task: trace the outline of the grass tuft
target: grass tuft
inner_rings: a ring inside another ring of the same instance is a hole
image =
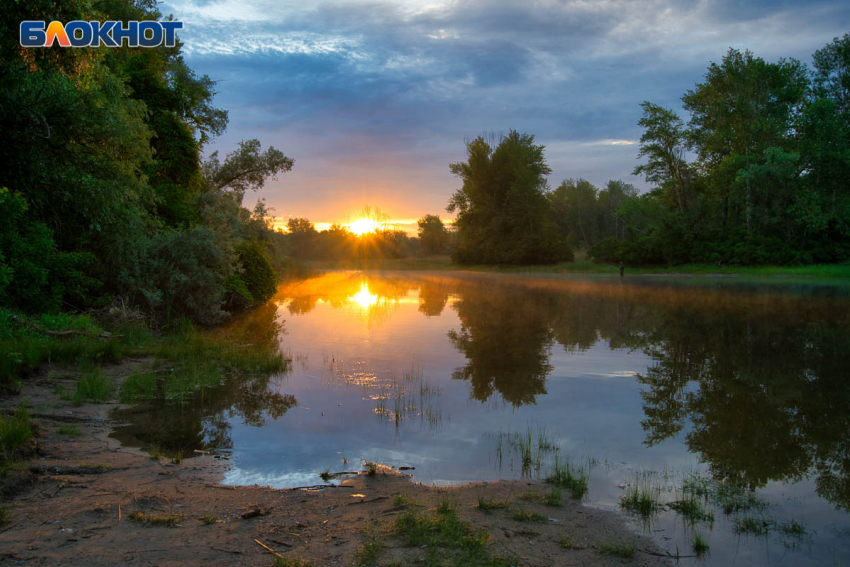
[[[581,499],[588,493],[588,473],[587,468],[571,465],[569,461],[565,459],[561,459],[559,455],[555,455],[552,473],[547,478],[545,482],[569,489],[572,497],[576,499]]]
[[[153,526],[161,526],[174,527],[182,521],[182,517],[175,515],[148,515],[138,511],[135,511],[129,514],[130,519]]]
[[[511,513],[510,516],[513,520],[520,522],[542,523],[546,521],[546,517],[538,513],[524,510],[525,509],[518,509]]]
[[[572,536],[565,536],[558,539],[557,542],[559,546],[565,549],[572,550],[576,550],[583,549],[584,546],[576,542]]]
[[[64,435],[70,437],[77,437],[81,435],[81,431],[79,425],[63,425],[58,428],[57,433],[60,435]]]
[[[274,562],[273,567],[313,567],[314,563],[312,562],[297,556],[289,556],[285,557],[276,557]]]
[[[506,509],[509,505],[509,501],[505,500],[497,500],[478,495],[478,499],[477,508],[482,511],[487,512],[496,509]]]
[[[620,542],[600,541],[598,544],[598,549],[600,553],[627,559],[633,558],[636,550],[636,543],[633,541],[628,543]]]
[[[736,534],[745,534],[759,536],[766,536],[772,528],[775,527],[775,522],[772,517],[764,516],[744,516],[735,518],[734,525],[734,530]]]
[[[108,401],[111,393],[112,387],[111,383],[108,378],[104,376],[102,371],[98,366],[84,372],[77,382],[73,400],[74,405],[81,405],[86,402],[99,404]]]
[[[659,507],[660,489],[652,484],[649,473],[638,474],[633,483],[628,486],[621,497],[621,506],[625,509],[646,518],[655,513]]]
[[[710,546],[708,542],[703,535],[699,533],[695,533],[693,538],[692,545],[693,550],[697,556],[701,556],[708,552],[710,548]]]
[[[705,522],[710,523],[714,522],[714,512],[705,505],[705,501],[692,494],[685,494],[683,499],[670,504],[670,507],[675,510],[685,518],[692,523]]]

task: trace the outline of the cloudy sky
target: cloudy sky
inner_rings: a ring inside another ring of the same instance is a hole
[[[448,172],[448,162],[464,160],[464,141],[486,131],[505,132],[511,128],[535,134],[554,170],[549,180],[553,187],[566,177],[583,177],[600,186],[610,179],[623,179],[645,189],[645,183],[630,174],[636,163],[640,101],[648,100],[680,110],[680,96],[701,79],[710,61],[719,61],[729,47],[748,48],[768,61],[791,56],[810,64],[810,53],[850,30],[850,3],[842,0],[804,1],[536,0],[395,1],[168,0],[159,8],[185,23],[181,36],[189,65],[219,82],[217,105],[230,110],[229,131],[209,147],[227,154],[240,139],[257,138],[296,159],[294,170],[269,183],[262,194],[283,222],[290,216],[306,216],[318,224],[354,219],[365,204],[377,206],[397,220],[412,220],[428,212],[445,215],[445,204],[460,182]]]

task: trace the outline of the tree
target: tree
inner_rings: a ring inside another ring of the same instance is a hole
[[[508,135],[500,139],[497,145],[489,143],[482,135],[467,143],[467,162],[451,163],[449,169],[463,181],[463,187],[454,193],[447,208],[448,213],[457,213],[457,245],[452,257],[459,263],[509,264],[548,263],[571,259],[573,255],[559,234],[550,214],[549,204],[546,198],[546,176],[551,172],[543,155],[544,146],[534,144],[534,136],[511,130]]]
[[[834,102],[839,112],[843,114],[845,119],[845,125],[850,121],[850,33],[846,33],[842,38],[834,38],[833,42],[814,53],[813,60],[815,69],[814,76],[814,89],[818,98],[828,99]]]
[[[644,133],[641,138],[638,158],[648,158],[647,163],[636,166],[632,175],[643,175],[647,181],[665,189],[671,196],[671,200],[679,212],[685,212],[691,205],[692,197],[690,189],[691,171],[684,158],[687,144],[687,133],[680,117],[671,111],[658,105],[645,101],[641,105],[644,113],[638,124],[644,128]]]
[[[579,244],[586,250],[593,246],[597,239],[597,188],[587,180],[581,179],[575,180],[569,179],[563,181],[555,190],[547,194],[555,221],[559,227],[561,235],[565,237],[571,246]]]
[[[425,253],[431,255],[438,254],[444,251],[446,247],[449,235],[442,221],[438,215],[427,214],[418,220],[418,233],[422,248]]]
[[[773,147],[788,149],[792,127],[796,116],[800,111],[809,87],[809,80],[805,68],[799,61],[781,59],[776,63],[768,63],[749,52],[730,49],[720,64],[711,63],[704,82],[698,84],[683,97],[684,109],[691,113],[689,139],[698,156],[700,168],[706,173],[709,185],[718,200],[723,226],[740,227],[748,234],[760,231],[764,216],[764,204],[773,198],[770,186],[752,184],[750,177],[739,177],[739,171],[763,162],[766,150]]]

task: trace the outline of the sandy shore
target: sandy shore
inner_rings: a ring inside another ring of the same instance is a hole
[[[414,565],[422,550],[406,547],[392,529],[396,518],[410,508],[427,513],[446,497],[456,504],[458,516],[476,529],[483,528],[491,535],[486,549],[494,555],[519,557],[519,564],[533,567],[579,565],[667,565],[669,560],[649,539],[632,533],[617,514],[586,507],[564,495],[560,507],[520,500],[521,493],[549,491],[547,486],[531,481],[502,481],[439,489],[415,483],[396,471],[383,469],[373,476],[362,474],[348,478],[337,488],[314,490],[279,490],[261,487],[230,487],[219,484],[229,462],[206,456],[173,463],[167,459],[153,460],[139,450],[125,447],[108,436],[112,426],[109,415],[116,403],[75,407],[52,392],[58,383],[73,390],[73,370],[45,372],[27,378],[22,395],[0,399],[0,411],[9,412],[26,399],[38,426],[37,454],[24,469],[11,474],[4,480],[6,494],[17,493],[9,509],[11,520],[0,527],[0,564],[99,566],[121,564],[168,565],[273,565],[275,553],[284,557],[299,556],[321,565],[352,565],[358,548],[369,538],[377,538],[385,545],[377,564]],[[600,553],[600,542],[634,542],[636,551],[631,560]],[[477,506],[478,496],[511,502],[510,507],[483,512]],[[138,364],[131,361],[105,369],[116,384]],[[547,519],[539,523],[518,522],[509,513],[518,509],[539,513]],[[75,423],[81,434],[73,438],[58,434],[59,427]],[[415,504],[395,505],[397,493]],[[570,537],[576,549],[565,549],[560,542]]]

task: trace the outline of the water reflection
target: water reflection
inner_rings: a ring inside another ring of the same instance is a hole
[[[581,353],[601,343],[609,348],[644,352],[653,363],[638,373],[644,415],[639,420],[645,432],[645,445],[654,446],[683,432],[687,448],[707,464],[714,478],[755,489],[773,481],[793,482],[814,474],[818,493],[841,509],[850,507],[850,388],[847,365],[850,348],[850,312],[844,292],[821,294],[817,285],[775,288],[756,285],[698,287],[651,280],[625,285],[618,282],[477,275],[441,277],[421,274],[373,277],[355,273],[335,273],[282,287],[279,297],[291,315],[308,313],[321,300],[336,309],[358,309],[368,325],[387,320],[397,306],[414,300],[424,317],[438,317],[449,304],[461,323],[447,332],[448,341],[467,361],[451,373],[454,379],[470,382],[470,397],[483,402],[498,397],[516,408],[536,403],[546,392],[554,352]],[[397,417],[400,413],[379,408],[378,413]]]
[[[219,382],[212,387],[200,387],[183,403],[169,402],[164,385],[169,376],[167,372],[159,374],[154,395],[132,407],[115,410],[111,416],[121,423],[115,427],[111,436],[120,440],[125,445],[157,449],[165,455],[173,457],[180,453],[184,458],[193,456],[195,450],[230,449],[233,445],[230,435],[235,420],[254,427],[262,427],[269,419],[276,420],[297,404],[294,396],[280,393],[272,385],[282,379],[278,374],[246,377],[223,372]],[[236,344],[256,346],[276,353],[279,349],[279,338],[283,331],[283,324],[278,318],[276,305],[270,303],[259,308],[230,327],[219,332],[228,334]]]

